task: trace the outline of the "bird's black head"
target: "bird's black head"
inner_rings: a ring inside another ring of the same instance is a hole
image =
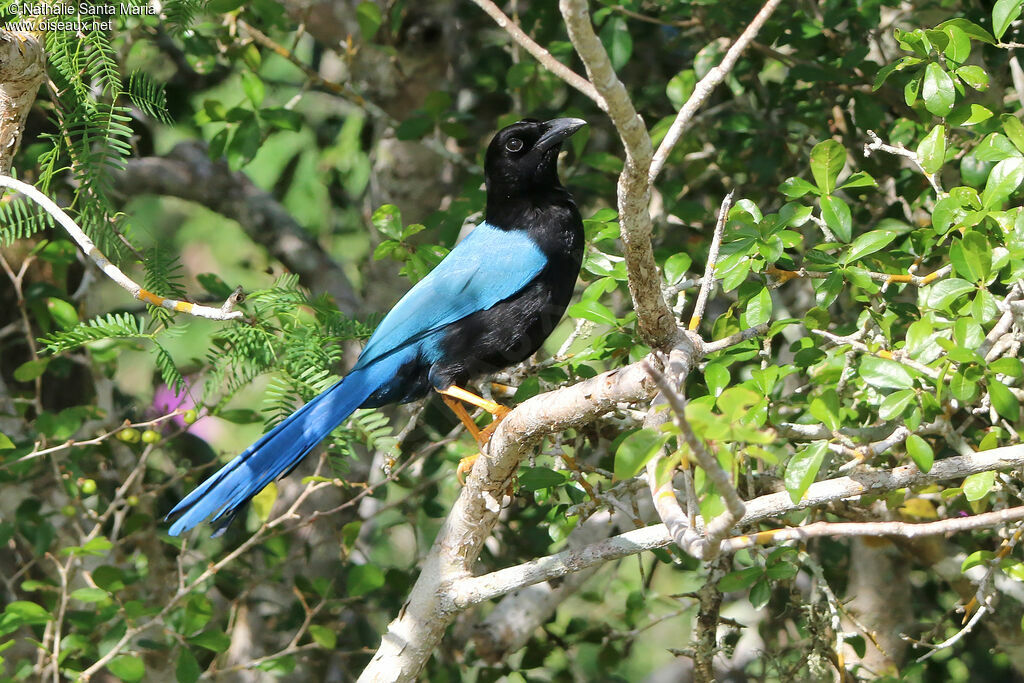
[[[563,141],[586,124],[585,120],[573,118],[561,118],[542,122],[532,119],[525,119],[500,130],[492,140],[487,151],[485,161],[485,175],[489,195],[510,199],[517,196],[559,186],[557,171],[557,159]]]

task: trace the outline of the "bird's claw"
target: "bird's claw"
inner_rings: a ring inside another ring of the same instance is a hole
[[[456,472],[457,479],[462,486],[466,485],[465,477],[472,469],[476,461],[479,457],[480,453],[460,459]]]

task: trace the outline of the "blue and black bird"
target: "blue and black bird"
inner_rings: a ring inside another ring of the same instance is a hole
[[[488,146],[485,159],[487,202],[485,219],[397,303],[374,332],[349,374],[286,418],[179,502],[167,517],[178,517],[169,530],[172,536],[188,531],[212,515],[221,533],[242,507],[269,483],[292,470],[329,433],[359,407],[370,408],[420,399],[436,390],[480,443],[486,443],[491,429],[479,431],[461,402],[481,407],[495,416],[494,426],[509,410],[464,389],[468,381],[523,361],[536,351],[554,329],[569,303],[580,270],[584,247],[583,221],[571,195],[558,181],[557,160],[563,141],[586,124],[582,119],[561,118],[543,122],[526,118],[499,131]]]

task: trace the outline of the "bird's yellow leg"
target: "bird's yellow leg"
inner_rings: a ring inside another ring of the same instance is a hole
[[[450,388],[436,390],[441,394],[470,404],[478,407],[497,417],[504,418],[510,411],[510,409],[495,402],[477,395],[469,391],[454,385],[453,384]]]
[[[480,430],[461,402],[442,393],[442,399],[463,424],[469,432],[478,443],[482,443]]]

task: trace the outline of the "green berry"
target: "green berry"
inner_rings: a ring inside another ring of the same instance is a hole
[[[183,415],[183,421],[189,425],[194,423],[197,419],[197,414],[196,410],[191,409],[186,411]]]
[[[129,428],[118,432],[117,438],[126,443],[137,443],[140,439],[140,435],[137,429]]]
[[[81,492],[86,495],[92,495],[96,493],[97,489],[97,485],[94,479],[86,479],[81,483],[80,488]]]
[[[161,439],[160,433],[156,431],[151,429],[147,429],[142,433],[141,438],[142,442],[149,444],[154,444],[158,443]]]

